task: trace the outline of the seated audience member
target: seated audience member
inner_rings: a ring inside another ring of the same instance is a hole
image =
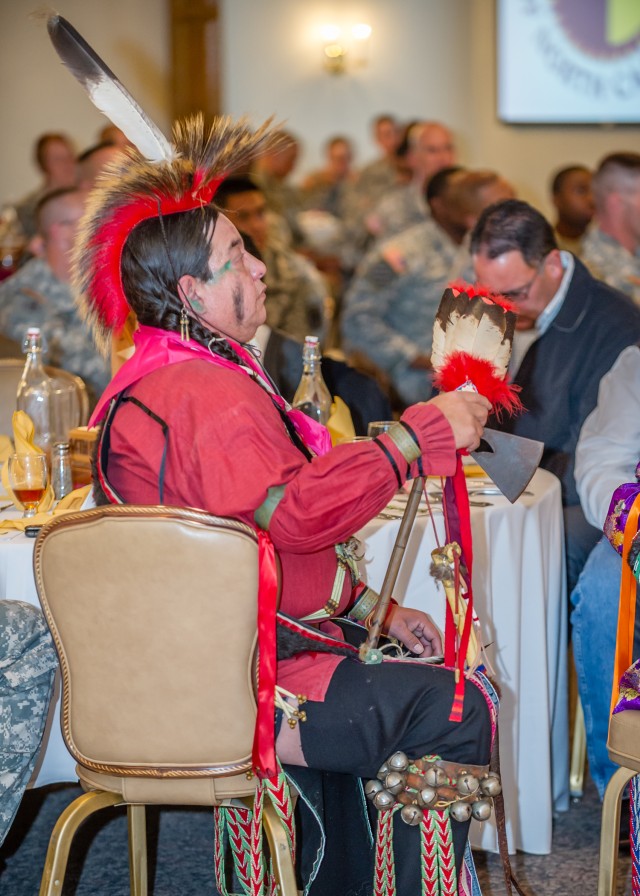
[[[54,190],[74,186],[76,179],[76,164],[74,148],[69,138],[63,133],[47,133],[40,136],[36,142],[34,149],[35,162],[43,177],[43,181],[38,188],[16,204],[16,212],[25,236],[29,239],[37,233],[36,208],[43,196]]]
[[[631,297],[636,303],[640,305],[640,153],[630,152],[619,152],[607,156],[600,163],[593,177],[593,189],[596,211],[593,223],[583,241],[582,258],[593,274]]]
[[[120,128],[113,124],[109,123],[100,130],[98,137],[98,143],[116,146],[120,149],[125,149],[133,145]]]
[[[595,211],[592,188],[592,172],[583,165],[573,165],[560,170],[554,175],[551,186],[552,199],[556,212],[556,220],[554,232],[558,248],[569,251],[576,255],[581,256],[583,238],[592,219]]]
[[[488,763],[494,714],[489,686],[478,672],[465,681],[463,710],[458,720],[450,720],[457,678],[452,670],[401,661],[365,664],[337,653],[318,651],[318,638],[345,651],[344,639],[334,618],[350,611],[361,594],[345,567],[343,541],[381,510],[421,460],[425,474],[451,474],[458,450],[478,446],[490,403],[472,393],[447,393],[404,412],[403,424],[371,441],[327,449],[326,432],[302,414],[289,413],[246,345],[265,321],[265,265],[246,250],[235,226],[211,202],[224,163],[233,170],[233,138],[245,155],[266,139],[235,125],[224,130],[232,147],[216,159],[214,139],[200,186],[193,183],[190,153],[202,160],[204,139],[188,134],[178,142],[176,161],[159,167],[159,182],[150,187],[145,168],[134,157],[122,163],[127,177],[113,176],[98,186],[77,254],[85,300],[99,322],[101,341],[107,343],[112,327],[132,309],[139,319],[135,355],[119,370],[94,418],[101,421],[111,393],[136,399],[117,403],[101,431],[102,486],[96,486],[97,500],[199,507],[268,531],[260,545],[277,553],[282,574],[281,610],[297,628],[312,619],[308,642],[289,643],[296,655],[275,659],[275,647],[265,649],[280,688],[305,697],[305,720],[293,728],[279,711],[275,720],[276,755],[293,778],[320,772],[339,775],[342,786],[376,776],[381,761],[399,749],[412,758],[436,754],[454,765]],[[453,821],[438,847],[421,840],[419,828],[399,822],[393,830],[397,895],[414,896],[430,884],[424,865],[446,855],[455,889],[464,861],[468,823]],[[338,823],[326,825],[327,864],[337,883],[318,890],[329,893],[366,892],[373,870],[370,835],[367,830],[346,862],[329,861],[347,838],[350,805],[362,817],[362,800],[344,801]],[[426,614],[395,605],[385,620],[385,629],[425,658],[442,649],[441,639]],[[261,706],[269,717],[260,730],[261,745],[268,744],[274,709],[272,684],[262,689]],[[107,290],[99,276],[104,262],[96,249],[105,245],[120,260]],[[469,892],[477,885],[469,866],[462,887]],[[313,849],[313,874],[320,870],[321,851]],[[182,210],[172,214],[161,209],[177,199]],[[353,866],[365,864],[360,877],[353,879]],[[113,234],[113,242],[98,239],[104,230]],[[309,868],[298,868],[306,887]],[[300,830],[300,840],[307,843],[308,830]],[[318,788],[308,798],[322,798]]]
[[[299,152],[299,142],[293,134],[285,131],[278,132],[279,142],[274,148],[255,161],[250,174],[264,194],[269,209],[285,219],[294,245],[299,244],[302,240],[296,217],[302,209],[302,201],[299,189],[291,183],[289,178],[295,166]]]
[[[433,322],[445,285],[470,270],[470,255],[463,239],[485,206],[493,200],[512,195],[512,188],[494,172],[466,172],[458,167],[439,171],[429,182],[426,193],[431,214],[427,220],[382,243],[371,251],[361,264],[345,297],[342,322],[345,347],[350,351],[361,352],[388,374],[402,404],[422,400],[431,393],[430,356]]]
[[[392,419],[392,410],[388,400],[374,379],[355,369],[343,361],[323,355],[321,363],[322,374],[331,395],[340,397],[349,408],[356,435],[367,435],[368,423],[375,421]],[[302,351],[304,344],[291,338],[281,331],[273,330],[267,325],[261,325],[254,340],[260,350],[262,363],[278,388],[287,401],[292,401],[303,372]]]
[[[513,300],[517,314],[517,333],[527,330],[524,354],[522,341],[514,340],[515,383],[521,387],[520,397],[526,412],[491,424],[505,431],[545,442],[541,466],[557,475],[562,484],[569,586],[571,590],[600,532],[587,523],[579,503],[574,476],[574,454],[580,428],[596,403],[600,379],[611,367],[622,349],[640,339],[640,311],[624,294],[593,278],[583,264],[569,252],[558,250],[550,223],[535,209],[520,200],[508,200],[485,209],[474,229],[470,240],[477,282]]]
[[[0,846],[4,842],[25,790],[34,771],[47,719],[55,674],[58,662],[52,639],[41,611],[30,604],[12,600],[0,600]]]
[[[348,138],[340,136],[335,136],[328,141],[325,148],[326,163],[323,168],[309,174],[304,180],[301,186],[302,202],[304,207],[328,212],[341,220],[344,213],[344,205],[347,198],[349,187],[354,184],[356,177],[352,168],[353,150]]]
[[[465,232],[462,212],[457,203],[452,203],[453,184],[464,172],[459,168],[447,168],[435,175],[429,183],[427,200],[432,208],[428,219],[381,243],[369,252],[357,270],[345,296],[342,319],[344,346],[347,352],[361,352],[387,373],[397,394],[399,404],[404,406],[428,398],[431,392],[430,355],[433,321],[456,254]]]
[[[397,175],[396,158],[396,153],[400,140],[400,130],[394,117],[387,114],[377,115],[373,122],[373,131],[374,139],[381,152],[378,158],[359,169],[356,188],[359,195],[367,198],[370,204],[368,210],[388,191],[396,184]]]
[[[78,174],[78,189],[86,191],[90,191],[95,185],[97,178],[104,168],[122,153],[122,147],[110,142],[103,142],[91,146],[79,155],[77,160]]]
[[[407,184],[398,186],[383,197],[367,220],[367,227],[376,240],[382,240],[397,234],[428,217],[429,210],[425,200],[425,189],[433,175],[446,168],[454,166],[456,161],[456,153],[452,135],[448,128],[437,122],[420,122],[410,129],[407,136],[407,150],[404,161],[411,172],[411,181]]]
[[[70,284],[70,256],[74,245],[78,221],[84,213],[86,195],[73,187],[53,192],[42,200],[37,211],[38,230],[41,241],[40,256],[31,259],[12,276],[0,284],[0,334],[21,344],[28,327],[37,325],[41,329],[47,348],[45,359],[51,365],[60,367],[82,377],[94,399],[102,392],[109,379],[108,366],[96,350],[89,330],[78,314]]]
[[[270,327],[278,329],[299,340],[303,340],[307,334],[321,335],[324,321],[324,304],[329,290],[321,275],[306,258],[280,242],[271,235],[268,225],[266,197],[256,181],[248,177],[229,177],[221,186],[215,198],[230,220],[253,240],[267,268],[265,279],[267,286],[267,321]]]
[[[604,536],[589,555],[572,595],[572,639],[579,691],[585,719],[589,771],[602,799],[607,783],[617,767],[610,759],[606,747],[609,723],[621,573],[621,556]],[[633,345],[624,349],[610,371],[604,375],[600,383],[597,406],[584,422],[576,448],[575,476],[583,510],[589,523],[600,530],[604,528],[614,491],[622,484],[633,482],[640,455],[640,347]],[[633,659],[640,655],[640,612],[636,612]]]

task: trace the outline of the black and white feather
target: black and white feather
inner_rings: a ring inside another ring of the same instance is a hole
[[[153,162],[172,161],[176,154],[170,142],[154,122],[148,117],[111,70],[77,31],[66,19],[56,14],[48,17],[47,27],[50,38],[61,60],[83,87],[96,107],[115,125],[120,128],[145,159]]]

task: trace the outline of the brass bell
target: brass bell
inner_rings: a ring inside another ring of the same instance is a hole
[[[479,788],[479,782],[477,778],[471,774],[467,773],[463,773],[457,780],[456,788],[461,795],[467,795],[474,794]]]
[[[424,786],[418,793],[418,800],[420,804],[425,807],[431,806],[436,802],[437,796],[437,792],[435,788],[427,786]]]
[[[413,804],[408,805],[404,805],[400,811],[401,819],[407,824],[413,826],[419,825],[422,819],[423,814],[420,808]]]
[[[443,770],[437,766],[432,766],[426,770],[424,777],[427,784],[432,787],[438,787],[445,783],[446,780],[446,776]]]
[[[384,779],[390,770],[389,766],[386,761],[380,768],[376,776],[381,780],[385,780]]]
[[[364,790],[365,794],[368,799],[372,800],[379,791],[383,789],[383,785],[381,781],[377,779],[373,779],[366,782],[364,786]]]
[[[389,768],[395,771],[405,772],[409,766],[409,760],[405,753],[401,751],[398,751],[391,756],[388,761]]]
[[[485,821],[490,818],[492,806],[490,800],[486,799],[480,799],[472,804],[472,814],[473,818],[479,821]]]
[[[483,795],[490,797],[494,797],[500,794],[502,790],[500,779],[496,774],[490,773],[481,779],[480,786]]]
[[[472,813],[472,809],[470,804],[466,802],[458,800],[453,803],[450,808],[451,815],[457,822],[467,822],[471,817]]]
[[[389,809],[394,806],[396,801],[394,796],[386,790],[382,789],[375,794],[373,798],[373,802],[377,809],[382,810]]]
[[[386,776],[384,780],[384,788],[393,794],[398,794],[405,788],[406,780],[405,776],[398,771],[390,771]]]

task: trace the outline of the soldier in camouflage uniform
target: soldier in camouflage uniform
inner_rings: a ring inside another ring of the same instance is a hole
[[[0,334],[21,343],[28,326],[39,326],[45,339],[47,362],[81,376],[95,399],[99,396],[110,379],[108,366],[96,350],[88,329],[78,315],[69,283],[69,254],[74,243],[76,225],[84,210],[84,194],[72,189],[59,191],[44,199],[39,208],[39,226],[42,243],[40,256],[32,259],[0,285]]]
[[[0,604],[0,846],[4,840],[17,811],[24,791],[33,773],[47,718],[57,662],[56,652],[42,613],[31,605],[18,601],[2,600]]]
[[[266,303],[267,323],[272,329],[279,329],[299,340],[304,340],[306,335],[323,335],[324,305],[329,290],[320,272],[304,257],[288,247],[272,235],[268,226],[267,205],[266,197],[253,178],[241,177],[226,178],[217,192],[216,201],[239,230],[252,239],[267,269],[264,279],[267,286],[267,299]]]
[[[593,188],[596,210],[595,222],[584,238],[582,248],[582,259],[595,276],[630,296],[636,303],[640,305],[640,153],[622,152],[609,155],[602,160],[593,178]]]
[[[346,350],[362,352],[388,375],[402,403],[407,405],[428,399],[431,391],[430,358],[433,322],[443,290],[450,278],[452,268],[465,232],[464,211],[453,198],[455,180],[463,174],[459,169],[451,168],[440,172],[430,182],[431,217],[374,248],[363,260],[345,297],[342,322],[344,342]]]

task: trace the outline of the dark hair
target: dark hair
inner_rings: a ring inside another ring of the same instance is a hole
[[[492,259],[511,251],[519,251],[528,265],[534,266],[542,261],[557,245],[551,226],[541,213],[524,201],[512,199],[508,199],[487,207],[482,213],[471,233],[470,251],[473,255],[482,252]]]
[[[128,302],[141,324],[175,332],[180,331],[180,318],[183,304],[180,298],[178,280],[187,273],[202,281],[209,281],[212,275],[209,268],[210,242],[220,212],[212,204],[192,210],[148,219],[135,227],[127,238],[122,252],[121,267],[123,287]],[[195,341],[207,346],[215,334],[190,316],[190,335]],[[221,339],[211,347],[220,354],[236,359],[235,352]]]
[[[448,166],[435,173],[427,182],[425,190],[425,198],[429,204],[433,199],[442,197],[447,189],[449,180],[452,175],[465,170],[462,166]]]
[[[84,150],[76,159],[77,163],[83,163],[89,159],[94,154],[102,149],[114,147],[115,143],[107,139],[106,141],[102,141],[91,146]]]
[[[44,164],[46,148],[49,143],[55,142],[59,142],[63,143],[67,146],[71,146],[69,137],[63,133],[53,132],[48,132],[40,136],[37,140],[34,149],[34,157],[39,168],[44,171]]]
[[[404,126],[400,140],[395,152],[396,158],[401,159],[407,155],[411,146],[411,142],[410,140],[411,134],[414,128],[422,123],[420,119],[415,119],[410,121]]]
[[[249,192],[258,192],[262,193],[262,189],[254,179],[247,175],[237,175],[225,179],[216,192],[215,200],[218,207],[223,209],[228,199],[233,196]]]
[[[570,175],[576,172],[585,172],[589,174],[592,173],[590,169],[583,165],[577,164],[562,168],[555,173],[551,182],[551,192],[553,196],[555,196],[562,191],[566,180]]]

